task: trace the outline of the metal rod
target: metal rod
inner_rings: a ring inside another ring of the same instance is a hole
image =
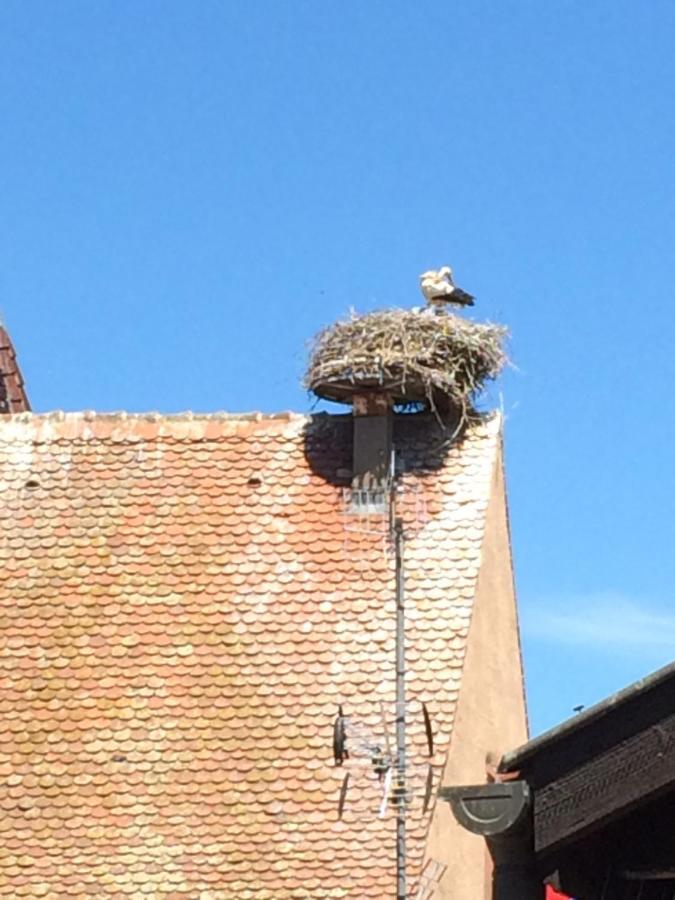
[[[397,785],[396,789],[397,809],[396,848],[397,900],[407,900],[406,874],[406,789],[405,776],[406,754],[406,736],[405,667],[405,618],[404,595],[404,535],[402,519],[396,518],[394,523],[396,593],[396,723]]]

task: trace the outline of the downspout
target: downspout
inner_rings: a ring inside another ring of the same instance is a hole
[[[494,864],[493,873],[492,900],[545,900],[544,886],[537,870],[533,844],[531,791],[525,781],[513,781],[506,783],[496,783],[483,785],[442,788],[439,792],[439,798],[449,801],[455,818],[461,826],[473,833],[484,837]]]

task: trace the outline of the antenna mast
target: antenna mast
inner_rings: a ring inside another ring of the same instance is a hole
[[[395,552],[396,598],[396,757],[397,781],[396,788],[397,816],[396,841],[397,900],[407,900],[406,876],[406,807],[407,803],[405,774],[406,768],[406,709],[405,686],[405,619],[404,596],[404,533],[402,520],[395,517],[393,524]]]

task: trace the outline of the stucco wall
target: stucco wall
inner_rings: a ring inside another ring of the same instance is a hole
[[[486,783],[486,757],[498,760],[503,752],[524,742],[528,738],[519,636],[512,572],[502,456],[500,451],[496,462],[487,514],[480,569],[455,723],[448,760],[442,782],[444,786]],[[426,855],[447,864],[446,873],[433,895],[436,900],[479,900],[490,897],[490,863],[483,839],[457,826],[447,802],[438,802],[433,816]]]

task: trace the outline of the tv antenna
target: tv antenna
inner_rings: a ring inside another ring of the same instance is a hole
[[[394,453],[392,453],[389,475],[379,495],[385,503],[370,516],[370,503],[361,502],[361,516],[354,529],[383,539],[394,561],[395,627],[395,739],[392,748],[384,707],[380,706],[381,734],[377,735],[345,713],[343,705],[339,705],[333,733],[333,751],[336,765],[343,765],[344,761],[368,760],[383,787],[378,815],[384,819],[390,801],[396,813],[396,900],[408,900],[407,869],[406,820],[412,794],[411,777],[407,765],[406,731],[407,723],[405,636],[406,628],[405,605],[405,556],[406,534],[404,519],[410,519],[414,529],[426,519],[424,500],[416,496],[412,505],[407,497],[402,497],[396,482]],[[431,761],[434,754],[433,730],[427,705],[422,702],[422,709],[429,761],[424,782],[419,792],[423,797],[423,813],[427,812],[432,800],[435,773]],[[348,797],[351,773],[346,771],[340,790],[338,804],[338,818],[342,817]]]

